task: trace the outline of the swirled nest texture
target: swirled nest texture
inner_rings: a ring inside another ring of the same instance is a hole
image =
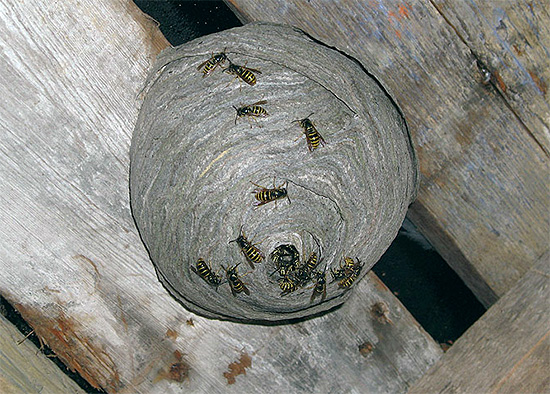
[[[380,84],[356,61],[333,49],[316,42],[301,31],[290,27],[263,23],[252,24],[211,35],[165,51],[160,55],[144,89],[145,97],[132,140],[130,183],[132,209],[137,225],[161,280],[171,294],[191,310],[209,317],[249,322],[278,321],[309,316],[333,308],[346,300],[354,286],[376,262],[394,239],[417,189],[417,164],[405,122],[399,110]],[[274,261],[270,256],[280,245],[293,245],[299,254],[285,276],[279,271],[284,255]],[[313,251],[317,254],[318,264],[300,284],[296,274]],[[287,197],[261,204],[262,200],[277,196],[273,191],[258,195],[260,189],[286,189]],[[252,108],[238,116],[236,110],[260,102],[261,110]],[[351,269],[345,269],[344,257],[350,257],[357,264]],[[229,73],[231,64],[241,66],[240,76]],[[224,52],[227,58],[214,67],[216,59]],[[225,271],[236,265],[237,277]],[[295,284],[286,292],[284,281]],[[248,243],[233,241],[242,235]],[[307,143],[306,128],[314,146]],[[294,122],[308,118],[312,124]],[[334,280],[331,271],[342,274]],[[250,75],[250,71],[257,80],[252,85]],[[311,126],[320,134],[316,138]],[[342,285],[342,277],[350,282]]]

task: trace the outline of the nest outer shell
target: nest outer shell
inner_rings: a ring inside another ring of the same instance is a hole
[[[191,311],[210,317],[247,322],[278,321],[309,316],[328,310],[344,302],[352,292],[331,281],[329,269],[337,269],[345,256],[358,258],[364,266],[357,281],[367,273],[393,241],[417,190],[417,163],[406,124],[399,109],[380,84],[356,61],[315,41],[298,29],[274,24],[256,23],[206,36],[161,53],[144,88],[145,97],[132,138],[130,180],[132,210],[139,230],[162,282],[172,295]],[[294,244],[304,260],[313,250],[322,256],[318,269],[327,269],[327,299],[310,301],[313,288],[305,287],[282,297],[275,268],[268,256],[280,244]],[[223,268],[238,264],[238,271],[251,293],[233,296],[227,282],[216,288],[207,284],[192,269],[200,256],[225,279]],[[250,86],[235,79],[219,67],[204,78],[197,66],[223,49],[233,63],[259,70],[256,85]],[[289,198],[256,207],[252,181],[268,188],[286,183]],[[238,237],[242,225],[245,234],[266,256],[265,260],[251,269],[236,243],[228,243]],[[303,130],[296,121],[312,114],[310,118],[327,143],[312,152],[308,150]],[[256,119],[239,118],[235,125],[236,107],[261,101],[268,101],[263,106],[270,116]]]

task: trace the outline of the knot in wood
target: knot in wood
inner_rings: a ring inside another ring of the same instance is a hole
[[[345,301],[358,281],[368,272],[394,239],[417,189],[417,164],[403,116],[384,89],[359,63],[335,50],[318,43],[296,28],[270,24],[251,24],[198,39],[161,53],[144,89],[145,97],[132,140],[130,182],[132,207],[137,226],[163,284],[185,307],[205,316],[250,322],[281,321],[323,312]],[[290,259],[295,266],[281,274],[278,269]],[[343,279],[331,278],[331,272],[338,272]]]

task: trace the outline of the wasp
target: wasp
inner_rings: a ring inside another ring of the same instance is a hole
[[[293,272],[293,276],[297,284],[302,287],[306,285],[311,279],[311,272],[307,270],[302,266],[300,266]]]
[[[217,292],[217,287],[221,284],[222,278],[218,274],[213,272],[210,265],[205,262],[202,258],[199,258],[196,263],[196,267],[190,266],[191,270],[194,272],[209,284],[215,287]]]
[[[332,268],[330,270],[332,275],[333,281],[334,283],[334,281],[342,279],[346,277],[346,273],[344,269],[341,266],[340,268],[334,271]]]
[[[257,81],[254,73],[261,73],[261,71],[259,70],[246,67],[246,62],[244,66],[237,65],[229,61],[229,66],[222,71],[232,75],[235,75],[235,79],[239,79],[248,84],[252,86],[256,84]]]
[[[247,295],[250,295],[250,291],[245,284],[238,275],[237,268],[240,263],[226,269],[222,264],[222,268],[226,271],[226,277],[231,289],[233,296],[235,296],[239,293],[243,292]]]
[[[340,264],[340,267],[334,272],[331,268],[331,273],[334,281],[346,278],[352,275],[355,271],[359,270],[360,272],[362,266],[357,259],[357,264],[351,257],[344,257],[344,265]]]
[[[350,258],[345,258],[345,265],[337,271],[343,271],[344,276],[339,280],[338,285],[341,288],[349,288],[355,281],[359,275],[362,269],[363,265],[359,261],[355,262]]]
[[[225,52],[227,48],[225,48],[223,52],[214,54],[208,59],[202,63],[197,67],[197,71],[202,69],[203,74],[203,78],[210,74],[213,71],[220,65],[226,61],[230,61],[229,60]]]
[[[307,261],[300,265],[294,273],[294,277],[299,285],[302,286],[306,285],[311,279],[311,274],[318,264],[318,260],[317,253],[312,252],[309,257]]]
[[[236,111],[235,124],[237,123],[237,119],[244,116],[253,117],[266,117],[269,115],[265,109],[261,105],[268,103],[265,99],[252,104],[243,106],[238,108],[234,106],[233,107]]]
[[[259,206],[266,204],[270,202],[285,198],[287,198],[290,204],[290,199],[288,196],[287,190],[288,182],[283,183],[276,187],[270,188],[266,188],[253,182],[250,182],[258,188],[251,192],[254,193],[254,196],[257,201],[254,205]],[[285,187],[281,186],[285,185]]]
[[[279,272],[279,275],[283,277],[288,276],[293,270],[297,268],[297,264],[283,262],[279,265],[278,265],[276,270],[270,274],[270,276],[274,274],[275,272]]]
[[[308,118],[315,113],[312,113],[307,117],[303,119],[295,120],[291,123],[297,122],[303,128],[309,150],[312,151],[316,149],[321,145],[325,145],[326,143],[322,136],[317,130],[313,122]]]
[[[280,276],[284,277],[297,268],[299,263],[299,253],[294,245],[288,244],[283,244],[276,247],[270,255],[271,260],[275,263],[276,269],[271,275],[272,275],[276,272],[279,272]]]
[[[318,258],[317,253],[313,252],[311,252],[309,257],[307,261],[305,262],[303,267],[306,271],[311,272],[317,267],[318,262]]]
[[[279,286],[282,291],[280,295],[283,296],[295,291],[298,287],[295,281],[287,275],[278,280]]]
[[[229,241],[229,243],[236,242],[239,247],[246,258],[248,263],[251,265],[252,269],[254,269],[254,263],[261,263],[266,256],[254,245],[249,241],[247,239],[241,227],[240,233],[239,237],[233,240]]]
[[[353,284],[356,279],[358,275],[354,273],[350,274],[352,275],[347,276],[340,280],[339,279],[338,286],[340,288],[349,288]]]
[[[314,289],[310,298],[310,304],[314,301],[316,297],[320,295],[321,297],[321,302],[322,300],[323,302],[326,297],[326,268],[325,266],[325,271],[321,272],[315,272],[315,278],[316,276],[315,282]]]

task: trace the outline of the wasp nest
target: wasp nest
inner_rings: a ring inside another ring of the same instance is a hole
[[[271,24],[251,24],[195,40],[161,53],[144,89],[146,95],[133,136],[131,151],[131,201],[136,223],[163,284],[186,308],[206,316],[241,321],[277,321],[302,317],[325,311],[344,302],[362,277],[373,266],[393,240],[417,191],[417,164],[403,116],[379,83],[357,62],[313,40],[297,29]]]

